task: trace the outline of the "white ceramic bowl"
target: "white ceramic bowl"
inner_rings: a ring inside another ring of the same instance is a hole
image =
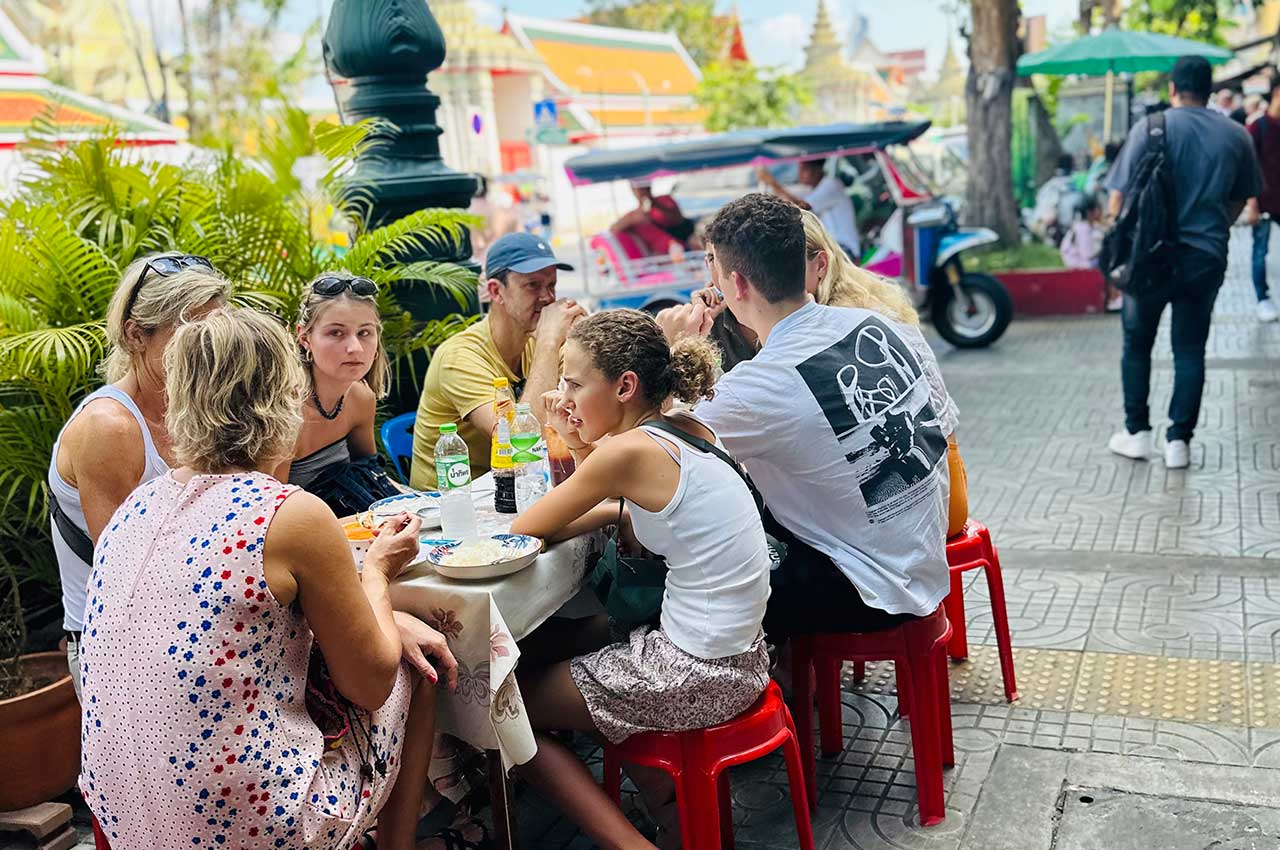
[[[372,504],[369,509],[375,527],[403,510],[416,515],[422,520],[422,528],[426,529],[437,528],[441,526],[440,494],[435,492],[410,492],[380,500]]]
[[[510,534],[495,534],[461,541],[451,540],[422,541],[427,550],[425,559],[438,574],[454,579],[467,580],[488,579],[512,574],[532,564],[543,549],[540,539],[524,535]],[[461,547],[479,542],[493,542],[501,547],[501,556],[489,563],[463,566],[447,564],[443,561]]]

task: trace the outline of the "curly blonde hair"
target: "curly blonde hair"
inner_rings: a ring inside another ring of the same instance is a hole
[[[649,314],[633,309],[614,309],[595,313],[575,323],[568,338],[582,346],[590,356],[593,363],[609,380],[615,380],[628,370],[636,374],[646,401],[657,406],[672,396],[683,402],[690,403],[713,397],[716,372],[719,365],[719,352],[713,344],[701,337],[687,337],[670,346],[658,325]]]
[[[302,422],[302,406],[309,391],[308,378],[297,358],[295,343],[277,318],[248,308],[225,307],[215,311],[201,321],[181,326],[165,351],[167,407],[166,424],[178,462],[202,472],[251,469],[291,457]]]
[[[828,266],[826,274],[819,284],[816,299],[820,304],[842,307],[859,307],[883,314],[901,323],[913,326],[919,326],[919,315],[904,290],[895,283],[859,267],[850,260],[824,227],[818,216],[808,210],[801,210],[805,234],[806,258],[812,259],[821,251],[827,252]]]
[[[382,342],[382,324],[375,296],[360,296],[349,288],[335,296],[323,296],[314,291],[314,284],[322,278],[338,276],[354,277],[346,274],[325,273],[308,283],[302,293],[297,321],[297,330],[299,334],[310,332],[328,307],[343,300],[354,303],[365,304],[372,307],[377,318],[378,339],[377,352],[368,372],[364,375],[363,380],[374,392],[377,398],[382,399],[388,394],[391,384],[391,371],[389,358]],[[298,345],[298,356],[306,363],[304,350]],[[306,371],[309,381],[313,380],[309,362]]]
[[[110,384],[120,380],[132,369],[134,352],[126,333],[126,324],[131,318],[145,334],[149,335],[161,328],[177,325],[186,321],[191,313],[212,302],[217,306],[225,304],[232,292],[232,284],[218,273],[199,267],[190,267],[168,276],[153,274],[139,286],[139,281],[149,261],[164,256],[180,256],[170,252],[137,259],[127,267],[109,302],[106,318],[106,334],[110,348],[99,369],[106,381]],[[136,296],[129,314],[124,314],[130,298],[136,287]]]

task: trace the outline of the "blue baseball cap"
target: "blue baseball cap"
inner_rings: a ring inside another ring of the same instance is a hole
[[[546,240],[529,233],[518,232],[504,235],[494,242],[487,252],[485,263],[485,277],[490,278],[503,271],[512,271],[523,274],[532,273],[553,266],[559,270],[572,271],[572,266],[557,259]]]

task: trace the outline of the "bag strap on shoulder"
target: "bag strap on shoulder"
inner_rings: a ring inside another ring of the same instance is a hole
[[[750,491],[759,511],[763,517],[763,499],[739,463],[724,451],[710,442],[687,432],[663,420],[652,420],[642,424],[676,437],[698,450],[715,456],[729,465],[742,479]]]
[[[49,512],[59,533],[63,540],[77,557],[86,564],[92,565],[94,545],[88,534],[74,523],[70,517],[66,514],[56,496],[50,493],[49,504]]]

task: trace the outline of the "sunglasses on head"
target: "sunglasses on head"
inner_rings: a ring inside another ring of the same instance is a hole
[[[126,318],[130,317],[141,289],[152,273],[160,277],[168,277],[188,268],[199,267],[212,272],[216,271],[210,260],[202,256],[194,255],[159,256],[148,260],[133,287],[126,304],[124,314]]]
[[[354,295],[366,297],[371,297],[377,295],[377,285],[369,278],[360,276],[350,277],[326,276],[316,280],[312,286],[312,292],[324,297],[335,297],[349,288]]]

